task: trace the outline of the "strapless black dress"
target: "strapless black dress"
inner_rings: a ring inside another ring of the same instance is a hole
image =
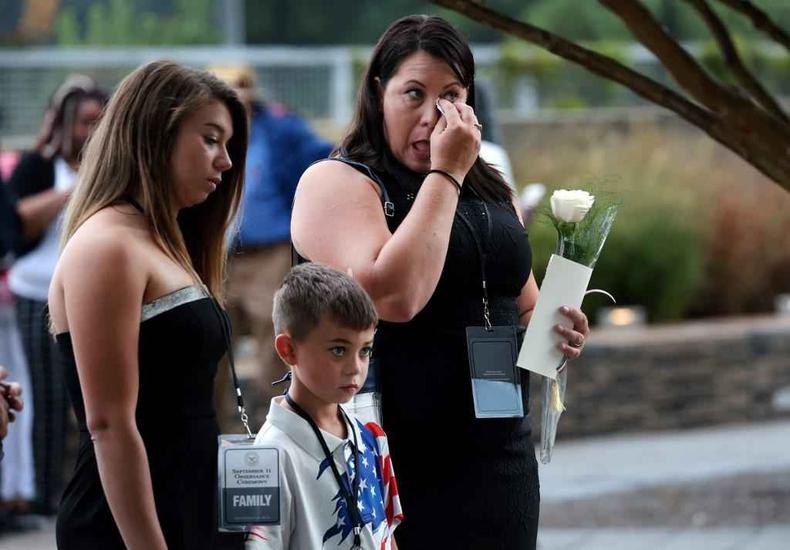
[[[139,391],[136,414],[137,425],[145,446],[150,470],[157,515],[169,549],[209,549],[217,546],[216,532],[217,426],[213,404],[213,384],[218,362],[225,352],[221,311],[201,287],[192,286],[174,292],[144,306],[139,339]],[[125,548],[102,488],[92,442],[86,426],[86,416],[70,334],[57,334],[57,342],[66,364],[65,377],[80,429],[79,453],[73,475],[62,497],[57,520],[57,546],[63,550],[108,549]]]

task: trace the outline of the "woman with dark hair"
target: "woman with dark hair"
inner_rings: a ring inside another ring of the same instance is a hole
[[[537,467],[527,415],[504,418],[478,418],[474,407],[466,338],[466,327],[526,325],[539,292],[531,271],[531,251],[510,190],[498,172],[478,157],[481,127],[475,115],[474,60],[467,43],[453,27],[438,17],[410,16],[395,22],[379,39],[362,82],[354,121],[335,158],[315,164],[303,176],[296,193],[292,224],[293,247],[302,258],[324,263],[352,274],[371,295],[381,318],[373,349],[382,395],[383,417],[397,471],[405,519],[397,534],[400,548],[535,548],[538,521],[539,491]],[[580,310],[568,309],[574,330],[560,330],[563,353],[575,359],[588,332],[587,319]],[[521,392],[515,400],[527,411],[528,375],[519,369]]]
[[[63,486],[65,442],[67,430],[67,393],[63,379],[63,368],[50,335],[44,309],[51,280],[58,256],[62,211],[76,181],[82,150],[107,100],[107,95],[89,76],[72,75],[54,93],[45,114],[42,128],[33,150],[23,154],[9,181],[9,190],[16,198],[20,233],[16,247],[18,257],[8,274],[8,286],[13,294],[17,321],[30,374],[34,423],[32,427],[36,498],[35,511],[47,515],[54,514]]]
[[[213,383],[218,361],[225,354],[229,323],[215,300],[221,300],[226,258],[225,234],[237,210],[241,195],[247,144],[247,117],[243,106],[232,89],[208,73],[190,69],[171,62],[153,62],[141,67],[122,80],[87,146],[78,183],[68,206],[63,233],[63,250],[50,288],[49,305],[53,329],[66,366],[66,379],[81,432],[79,458],[58,511],[57,540],[59,549],[210,549],[216,547],[217,426],[213,404]]]

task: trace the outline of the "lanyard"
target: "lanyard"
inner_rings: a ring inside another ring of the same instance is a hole
[[[237,410],[241,421],[247,433],[247,437],[252,440],[255,437],[251,431],[249,425],[249,420],[246,411],[234,362],[233,348],[230,336],[231,330],[230,321],[226,312],[219,307],[213,296],[211,296],[210,300],[217,315],[219,317],[226,346],[228,361],[230,367],[237,400]]]
[[[237,407],[240,419],[247,433],[248,439],[255,439],[250,429],[248,419],[235,367],[233,352],[233,348],[230,336],[231,332],[230,322],[226,312],[220,308],[215,298],[204,284],[203,289],[208,295],[214,311],[220,322],[224,341],[226,346],[228,359],[234,385],[237,403]],[[141,213],[145,213],[143,207],[133,197],[128,197],[124,199]]]
[[[323,436],[315,422],[306,411],[293,401],[290,395],[286,392],[285,397],[290,407],[310,425],[320,444],[347,505],[353,522],[354,542],[352,549],[361,549],[361,533],[362,520],[357,505],[357,497],[359,489],[360,477],[356,432],[350,420],[342,408],[338,407],[344,419],[348,424],[348,428],[353,434],[354,449],[353,450],[354,474],[351,493],[343,482],[332,455]]]
[[[487,331],[492,331],[492,325],[490,320],[489,301],[489,297],[487,287],[487,280],[485,268],[486,256],[476,230],[472,223],[462,211],[458,208],[457,214],[470,231],[477,248],[479,260],[480,261],[483,311],[485,327]],[[483,201],[484,216],[487,218],[488,230],[490,236],[491,224],[490,213],[485,202]]]

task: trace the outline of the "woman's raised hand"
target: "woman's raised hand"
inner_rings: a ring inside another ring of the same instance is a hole
[[[438,99],[437,106],[442,113],[430,137],[431,161],[431,169],[439,169],[450,173],[461,183],[477,158],[480,149],[481,135],[480,126],[473,110],[470,106],[463,103],[454,103],[444,99]]]

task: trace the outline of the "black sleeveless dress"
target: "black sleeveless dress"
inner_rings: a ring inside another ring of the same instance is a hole
[[[400,550],[447,548],[452,549],[535,549],[539,510],[539,481],[529,418],[477,419],[474,412],[465,330],[467,326],[483,326],[480,260],[472,233],[456,213],[450,237],[448,253],[438,286],[426,307],[412,320],[405,323],[380,322],[376,335],[373,355],[382,394],[383,424],[387,432],[405,518],[395,533]],[[473,224],[485,250],[492,325],[517,325],[520,317],[516,301],[531,272],[531,251],[525,232],[511,204],[484,204],[470,189],[464,187],[458,207]],[[390,231],[395,231],[411,208],[423,177],[412,172],[390,157],[385,158],[385,170],[375,171],[386,188],[395,213],[387,219]],[[524,410],[528,412],[529,374],[521,369]]]
[[[192,286],[174,292],[144,306],[139,341],[139,391],[136,414],[137,425],[144,443],[149,464],[157,515],[169,549],[207,549],[216,547],[216,531],[217,427],[213,405],[213,382],[218,362],[225,352],[222,313],[202,288]],[[80,429],[79,453],[72,478],[65,491],[60,505],[57,523],[57,542],[59,550],[120,549],[125,548],[103,492],[92,442],[86,426],[86,415],[70,335],[64,332],[56,337],[67,366],[65,376]]]

